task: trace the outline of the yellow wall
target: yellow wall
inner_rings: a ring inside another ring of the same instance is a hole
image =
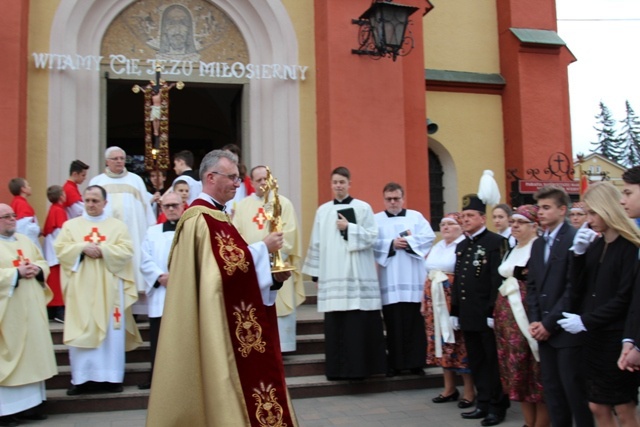
[[[298,41],[299,58],[298,63],[308,66],[310,70],[305,81],[300,86],[300,163],[302,184],[301,205],[301,212],[297,213],[302,225],[301,235],[303,251],[305,254],[316,210],[318,206],[318,197],[317,162],[316,158],[317,148],[316,97],[316,77],[314,23],[314,6],[312,0],[282,0],[293,23]]]
[[[499,58],[496,5],[494,0],[430,0],[435,7],[423,18],[425,47],[426,68],[444,70],[465,71],[483,73],[498,73],[500,69]]]
[[[29,201],[35,209],[41,226],[44,224],[48,207],[48,202],[46,196],[46,188],[51,184],[47,182],[47,145],[49,81],[47,72],[36,71],[30,55],[28,60],[27,131],[27,178],[32,188],[33,194]],[[60,0],[31,0],[29,14],[29,55],[33,52],[49,52],[49,36],[54,15]]]
[[[428,116],[436,119],[439,129],[436,135],[438,140],[451,155],[456,166],[458,185],[457,206],[447,206],[448,211],[460,209],[460,200],[463,195],[477,192],[479,181],[483,171],[487,169],[492,170],[495,178],[498,183],[503,201],[507,200],[508,194],[505,187],[505,180],[501,97],[497,95],[491,95],[441,92],[433,92],[427,91]]]

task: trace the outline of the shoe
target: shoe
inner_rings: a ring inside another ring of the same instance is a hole
[[[102,384],[102,390],[109,393],[119,393],[123,391],[123,387],[121,383],[114,383],[106,382]]]
[[[46,420],[48,417],[44,410],[44,402],[34,407],[16,414],[16,418],[19,420],[30,420],[35,421]]]
[[[465,409],[470,407],[474,405],[475,403],[475,399],[474,399],[470,401],[464,398],[459,401],[457,406],[462,409]]]
[[[142,390],[146,390],[150,389],[151,385],[151,383],[149,382],[141,384],[138,385],[138,389]]]
[[[424,372],[423,368],[412,368],[411,370],[410,368],[410,373],[414,375],[423,376],[425,376],[425,372]]]
[[[484,426],[494,426],[500,424],[503,420],[504,422],[505,416],[503,415],[493,414],[489,414],[482,420],[481,425]]]
[[[437,403],[442,403],[459,400],[458,399],[460,394],[458,390],[456,389],[453,393],[448,396],[443,396],[445,395],[440,394],[432,399],[432,402]]]
[[[84,387],[83,389],[82,385],[73,385],[67,390],[66,394],[69,396],[72,396],[84,394],[85,392]]]
[[[488,416],[488,412],[484,410],[477,408],[473,410],[473,411],[461,413],[461,417],[465,419],[478,419],[485,418]]]
[[[11,415],[6,415],[8,416],[0,416],[0,426],[5,427],[14,427],[19,426],[19,422],[16,418]]]

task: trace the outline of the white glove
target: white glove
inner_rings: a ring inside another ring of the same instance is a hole
[[[459,320],[460,319],[456,316],[450,316],[450,324],[453,330],[457,330],[456,331],[460,329]]]
[[[576,334],[583,331],[587,331],[579,315],[571,313],[563,312],[562,314],[566,319],[561,319],[556,322],[566,331],[572,334]]]
[[[488,317],[487,320],[487,325],[490,329],[494,329],[494,319]]]
[[[595,239],[597,237],[598,233],[588,227],[588,224],[585,222],[578,230],[574,238],[572,247],[568,249],[573,251],[575,255],[583,255],[586,251],[590,245]]]

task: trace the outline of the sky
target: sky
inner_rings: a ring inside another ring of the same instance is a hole
[[[556,0],[559,35],[565,42],[577,60],[568,67],[569,80],[571,124],[574,156],[579,153],[589,154],[593,147],[590,143],[597,141],[597,134],[593,127],[596,123],[595,117],[599,112],[599,102],[603,101],[611,111],[617,121],[625,118],[625,100],[629,100],[636,114],[640,117],[640,0]]]

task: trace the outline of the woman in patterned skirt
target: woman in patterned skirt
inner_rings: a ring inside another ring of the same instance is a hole
[[[460,395],[455,385],[455,374],[459,373],[463,377],[464,385],[463,397],[458,403],[458,407],[465,408],[472,406],[475,400],[474,386],[468,366],[467,354],[461,331],[453,331],[449,319],[451,288],[453,281],[453,272],[456,259],[455,250],[458,243],[463,239],[459,213],[449,213],[441,220],[440,229],[443,240],[434,245],[426,259],[426,266],[428,273],[428,278],[425,284],[423,302],[421,311],[425,318],[427,341],[427,351],[426,364],[443,367],[444,387],[443,392],[431,400],[436,403],[440,403],[459,400]]]
[[[537,237],[537,205],[523,205],[516,209],[512,217],[512,235],[517,239],[517,244],[505,257],[498,269],[501,276],[505,278],[499,290],[494,311],[494,331],[496,339],[501,380],[504,393],[508,395],[510,400],[520,402],[526,426],[533,427],[545,427],[550,425],[549,415],[543,398],[537,341],[530,334],[525,302],[526,290],[527,267],[533,242]]]

